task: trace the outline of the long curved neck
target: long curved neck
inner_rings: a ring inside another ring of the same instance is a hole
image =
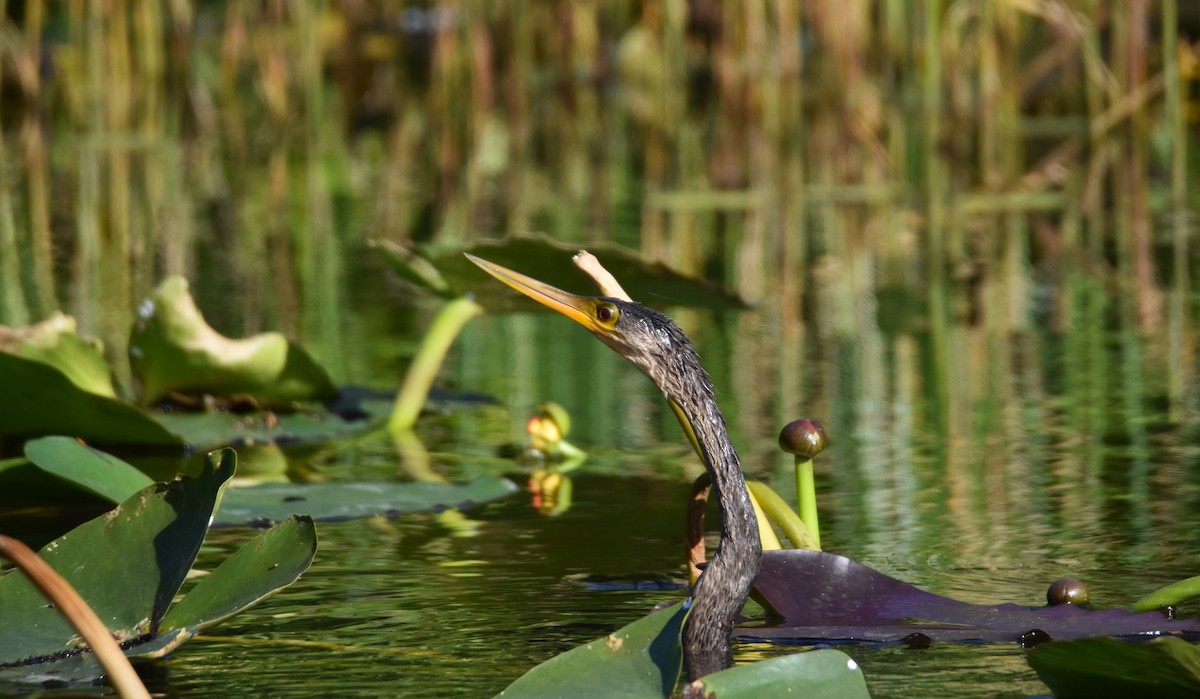
[[[730,442],[724,418],[712,395],[713,390],[706,374],[697,365],[705,390],[678,395],[663,390],[704,461],[717,494],[722,520],[721,535],[716,551],[694,586],[692,607],[683,634],[685,673],[689,681],[732,665],[731,636],[737,615],[746,601],[761,564],[761,547],[756,520],[737,455]]]

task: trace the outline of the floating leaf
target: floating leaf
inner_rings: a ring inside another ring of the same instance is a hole
[[[40,468],[115,503],[121,502],[144,488],[153,485],[153,480],[131,465],[111,455],[87,446],[72,437],[51,436],[27,442],[25,448],[26,457]]]
[[[400,276],[444,296],[458,296],[475,293],[474,300],[490,312],[519,310],[523,311],[544,310],[541,306],[519,294],[500,289],[461,253],[468,252],[534,276],[540,280],[560,288],[588,293],[585,289],[592,288],[589,278],[569,261],[579,247],[561,244],[543,236],[527,236],[499,242],[485,241],[468,246],[450,247],[423,247],[412,251],[387,241],[374,242]],[[588,248],[620,282],[632,298],[648,306],[683,305],[721,310],[742,308],[747,306],[742,299],[720,286],[700,278],[684,275],[660,263],[647,263],[642,256],[622,246],[600,243]]]
[[[77,588],[123,646],[127,655],[135,657],[162,657],[203,629],[242,611],[295,581],[311,563],[316,546],[315,528],[310,518],[296,517],[259,535],[194,586],[175,608],[167,609],[192,565],[223,487],[233,475],[236,459],[231,449],[210,456],[202,475],[144,488],[112,511],[81,526],[44,547],[39,554]],[[78,652],[80,643],[72,627],[49,606],[23,574],[13,571],[0,578],[0,681],[12,683],[77,682],[94,680],[103,673],[90,654]]]
[[[63,435],[81,438],[90,443],[101,445],[154,445],[180,447],[181,441],[146,413],[122,401],[93,394],[79,388],[59,370],[44,363],[0,352],[0,385],[4,385],[4,400],[0,402],[0,450],[11,444],[17,447],[27,439],[50,435]]]
[[[606,697],[635,699],[641,697],[660,699],[671,694],[678,679],[682,663],[680,635],[687,610],[680,603],[655,612],[607,636],[575,648],[538,665],[519,678],[497,696],[509,698],[556,698],[568,696],[602,699]]]
[[[316,529],[311,516],[298,516],[286,520],[268,530],[243,546],[187,592],[186,596],[169,610],[161,625],[163,631],[180,628],[202,631],[239,613],[263,600],[296,581],[311,564],[317,549]]]
[[[410,482],[279,484],[272,483],[246,487],[231,488],[225,495],[214,522],[219,526],[283,520],[297,513],[304,513],[319,521],[340,521],[382,515],[388,516],[416,512],[437,512],[448,509],[468,509],[475,505],[504,497],[516,491],[517,487],[507,479],[487,475],[464,485],[444,483]]]
[[[263,402],[284,402],[329,398],[336,392],[328,375],[306,352],[277,332],[270,332],[243,339],[231,339],[220,334],[207,324],[189,293],[186,279],[172,276],[164,281],[144,303],[130,341],[131,365],[141,384],[143,402],[153,403],[174,392],[220,396],[249,395]]]
[[[694,682],[689,686],[687,695],[717,699],[728,699],[789,696],[802,697],[806,699],[857,699],[870,697],[862,671],[854,660],[841,651],[826,649],[798,653],[732,668],[714,673]]]
[[[319,443],[364,432],[380,424],[383,418],[372,414],[357,419],[348,419],[315,405],[310,409],[288,413],[268,411],[249,413],[209,412],[158,414],[157,418],[161,424],[197,451],[209,450],[225,445],[239,446],[267,442],[275,443],[284,446]]]
[[[1017,641],[1025,633],[1038,628],[1055,640],[1098,636],[1173,633],[1200,634],[1200,621],[1173,621],[1156,612],[1136,614],[1120,609],[1093,611],[1067,604],[1031,609],[1014,604],[976,605],[929,593],[846,558],[825,552],[794,549],[764,552],[762,569],[755,583],[756,598],[782,619],[769,626],[739,627],[738,636],[774,640],[899,641],[916,632],[936,641]]]
[[[8,352],[50,365],[58,369],[78,387],[91,393],[108,397],[115,397],[111,373],[99,346],[83,339],[76,334],[76,321],[71,317],[56,311],[51,317],[35,325],[14,330],[0,326],[0,352]]]
[[[1122,699],[1128,697],[1153,697],[1157,699],[1182,699],[1200,697],[1200,649],[1178,638],[1165,637],[1146,642],[1125,642],[1110,638],[1101,638],[1045,643],[1032,648],[1027,655],[1028,662],[1058,699]]]
[[[114,634],[122,640],[153,633],[195,559],[222,487],[234,473],[235,458],[231,449],[208,461],[202,474],[196,479],[184,477],[171,483],[156,484],[135,494],[115,509],[80,526],[44,547],[39,554],[79,591]],[[25,575],[9,573],[0,579],[0,663],[47,656],[74,649],[77,642],[74,630],[44,599]]]

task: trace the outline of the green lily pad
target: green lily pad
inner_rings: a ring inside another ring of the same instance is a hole
[[[311,564],[317,549],[315,526],[311,517],[297,516],[286,520],[256,537],[223,562],[209,575],[203,578],[177,603],[169,610],[161,623],[161,630],[184,629],[203,630],[230,618],[267,598],[296,581]]]
[[[571,263],[571,257],[580,250],[578,246],[565,245],[543,236],[528,236],[499,242],[483,241],[466,246],[405,248],[389,241],[373,241],[373,245],[380,251],[399,276],[447,298],[474,293],[474,300],[489,312],[546,310],[542,306],[517,293],[504,289],[478,270],[462,253],[467,252],[527,274],[554,286],[579,293],[596,293],[588,277]],[[587,247],[619,281],[631,298],[648,306],[683,305],[721,310],[746,308],[746,302],[722,286],[703,279],[683,274],[661,263],[647,263],[641,255],[622,246],[600,243]]]
[[[201,580],[173,607],[167,609],[192,565],[222,491],[235,471],[235,455],[231,449],[211,456],[199,478],[184,478],[142,489],[117,508],[81,526],[44,547],[39,554],[75,587],[121,643],[128,657],[161,658],[200,631],[239,613],[295,581],[310,565],[316,550],[315,528],[310,517],[295,517],[259,535]],[[92,682],[103,673],[90,653],[79,653],[81,643],[73,629],[44,599],[21,572],[12,571],[0,578],[0,683],[21,684]]]
[[[1126,642],[1110,638],[1099,638],[1043,643],[1031,649],[1027,655],[1028,662],[1058,699],[1088,698],[1095,699],[1134,697],[1153,697],[1157,699],[1194,698],[1200,695],[1200,648],[1174,637],[1163,637],[1147,642]]]
[[[231,339],[220,334],[208,325],[191,297],[186,280],[180,277],[171,277],[164,281],[143,304],[130,340],[131,367],[140,381],[142,401],[152,404],[173,392],[219,396],[249,395],[266,404],[331,398],[336,391],[327,373],[302,349],[277,332],[270,332],[243,339]]]
[[[314,484],[268,484],[232,488],[227,491],[214,521],[214,525],[233,525],[282,520],[296,513],[304,513],[319,521],[341,521],[381,515],[388,516],[417,512],[437,512],[448,509],[468,509],[475,505],[508,496],[517,490],[517,486],[507,479],[491,476],[484,476],[462,485],[426,482],[322,483]]]
[[[135,493],[152,485],[154,481],[136,468],[112,455],[87,446],[72,438],[57,436],[52,436],[26,442],[25,449],[26,457],[41,469],[79,486],[86,490],[115,503],[121,502]]]
[[[238,446],[269,442],[284,446],[317,443],[362,433],[380,425],[392,406],[388,404],[381,414],[365,414],[355,419],[348,419],[317,405],[298,412],[280,413],[269,411],[242,414],[225,412],[163,413],[155,416],[161,424],[197,451],[206,451],[225,445]]]
[[[636,699],[640,697],[659,699],[670,696],[678,680],[682,664],[681,631],[687,611],[683,604],[678,604],[657,611],[609,635],[573,649],[540,664],[519,678],[497,696],[511,699],[576,697]]]
[[[697,695],[714,699],[750,699],[773,696],[794,696],[809,699],[869,699],[870,695],[862,671],[854,660],[841,651],[826,649],[798,653],[732,668],[709,675],[692,683],[688,689]]]
[[[58,369],[80,388],[96,395],[115,397],[111,371],[98,345],[83,339],[76,334],[76,323],[74,318],[56,311],[49,319],[35,325],[15,330],[0,327],[0,351],[6,351],[33,360],[42,362]]]
[[[234,473],[236,460],[232,450],[224,450],[218,458],[211,458],[199,478],[182,478],[170,483],[153,485],[136,493],[115,509],[80,526],[44,547],[39,554],[79,591],[117,638],[126,640],[153,633],[186,576],[202,542],[222,488]],[[0,663],[47,657],[77,648],[80,642],[71,626],[44,598],[25,575],[11,572],[0,579]]]
[[[4,385],[4,400],[0,402],[0,451],[17,448],[27,439],[48,435],[61,435],[77,437],[93,444],[106,445],[150,445],[180,447],[182,442],[148,414],[125,402],[91,393],[80,388],[58,369],[41,362],[0,352],[0,385]]]

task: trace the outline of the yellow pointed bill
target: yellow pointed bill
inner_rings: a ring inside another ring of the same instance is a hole
[[[469,260],[496,278],[515,290],[550,308],[567,316],[592,331],[602,331],[595,321],[593,313],[597,299],[573,294],[468,253],[464,253]]]

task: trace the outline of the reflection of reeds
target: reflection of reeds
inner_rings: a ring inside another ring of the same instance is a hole
[[[472,3],[341,3],[320,9],[302,2],[198,4],[116,0],[103,13],[98,3],[26,3],[20,26],[3,21],[0,127],[0,323],[34,321],[63,303],[119,355],[133,305],[164,272],[205,276],[199,298],[227,312],[216,320],[231,335],[275,326],[311,338],[320,357],[350,366],[360,343],[342,340],[342,312],[352,296],[360,241],[368,237],[448,243],[541,230],[571,241],[615,240],[696,273],[715,275],[762,303],[763,317],[780,319],[777,332],[741,318],[729,333],[778,346],[769,382],[747,396],[775,422],[789,419],[835,381],[824,374],[832,349],[853,341],[861,396],[902,389],[928,402],[907,424],[923,423],[954,441],[971,436],[967,417],[978,400],[967,379],[1000,380],[986,363],[1025,361],[1028,346],[1009,357],[1001,339],[1036,331],[1042,313],[1078,352],[1070,432],[1104,429],[1096,373],[1108,366],[1084,324],[1112,323],[1105,289],[1133,303],[1119,315],[1145,333],[1166,329],[1167,348],[1138,355],[1144,363],[1166,362],[1167,395],[1177,419],[1195,408],[1195,344],[1187,115],[1197,76],[1197,47],[1181,26],[1179,0],[1049,0],[1039,3],[967,0],[770,2],[653,0],[638,4],[510,2],[481,11]],[[880,329],[882,291],[912,308]],[[959,440],[945,450],[945,461],[965,473],[973,467]],[[739,424],[766,439],[775,429],[739,414]],[[876,410],[863,430],[887,431],[889,418]],[[740,365],[725,373],[747,386],[756,373]],[[731,350],[738,359],[756,355],[748,345]]]

